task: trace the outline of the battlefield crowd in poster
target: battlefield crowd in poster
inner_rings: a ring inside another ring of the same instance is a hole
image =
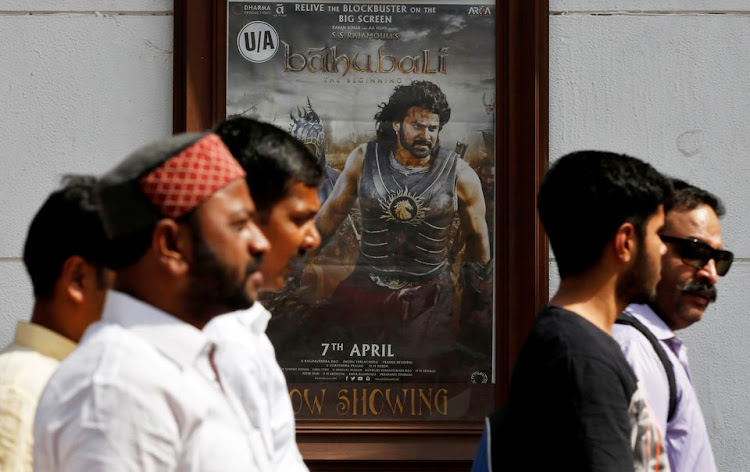
[[[316,253],[295,263],[286,287],[280,293],[266,294],[260,299],[274,315],[267,329],[288,382],[297,418],[407,420],[480,419],[490,408],[492,399],[494,334],[495,148],[495,4],[460,3],[229,2],[227,10],[227,117],[248,116],[289,130],[317,156],[326,176],[319,193],[322,206],[317,220],[323,243]]]

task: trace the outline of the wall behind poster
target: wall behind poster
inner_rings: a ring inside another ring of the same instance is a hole
[[[748,470],[750,450],[745,439],[750,433],[750,404],[745,397],[750,388],[750,349],[746,348],[750,322],[746,312],[750,302],[750,218],[750,186],[746,183],[750,170],[750,97],[747,92],[750,57],[745,52],[750,46],[750,3],[734,0],[681,2],[655,1],[614,1],[605,3],[588,0],[550,1],[550,154],[553,159],[577,148],[602,148],[641,157],[663,172],[705,188],[720,197],[728,210],[721,221],[723,246],[736,254],[731,271],[717,282],[718,300],[707,308],[702,320],[676,333],[689,349],[690,376],[700,401],[718,470]],[[550,294],[557,288],[556,267],[550,267]]]
[[[485,203],[489,240],[494,243],[495,213],[495,20],[491,6],[455,2],[442,4],[353,3],[229,2],[227,9],[227,54],[226,115],[253,117],[289,130],[292,124],[321,127],[325,137],[325,162],[335,174],[342,169],[353,148],[375,139],[375,116],[397,86],[421,79],[436,83],[445,94],[453,112],[439,135],[440,146],[456,152],[478,176]],[[461,272],[467,260],[465,234],[458,217],[453,220],[446,245],[448,263],[444,268],[456,297],[450,301],[448,324],[455,338],[437,340],[410,329],[407,321],[397,326],[395,335],[363,334],[369,321],[356,318],[363,307],[335,305],[338,285],[358,267],[363,234],[361,213],[355,205],[328,244],[310,261],[295,268],[292,280],[282,292],[263,299],[274,315],[268,331],[288,380],[293,404],[299,419],[480,420],[492,406],[494,328],[493,273],[483,274],[487,286],[471,299]],[[425,291],[416,284],[417,301],[426,305],[438,294]]]

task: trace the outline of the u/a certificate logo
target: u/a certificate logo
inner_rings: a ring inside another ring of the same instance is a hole
[[[266,62],[275,55],[279,48],[279,36],[274,27],[267,23],[262,21],[254,21],[245,25],[241,30],[237,39],[238,48],[243,57],[250,62],[259,63]]]

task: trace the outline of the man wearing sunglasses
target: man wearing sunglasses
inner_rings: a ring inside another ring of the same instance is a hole
[[[725,213],[721,201],[710,193],[680,180],[673,179],[674,195],[673,207],[666,215],[664,227],[659,236],[669,249],[662,259],[661,279],[657,287],[657,298],[647,305],[633,304],[627,307],[623,316],[628,324],[616,324],[612,334],[620,344],[626,358],[640,380],[646,386],[649,402],[657,416],[666,440],[671,471],[715,471],[716,467],[700,405],[689,376],[686,348],[674,332],[687,327],[701,319],[708,305],[716,299],[717,291],[715,286],[719,277],[727,273],[733,260],[732,252],[723,250],[719,218]],[[653,333],[652,342],[647,338]]]

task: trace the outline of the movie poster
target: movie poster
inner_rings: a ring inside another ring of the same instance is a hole
[[[492,409],[494,331],[495,129],[495,3],[267,2],[228,2],[226,116],[245,116],[270,122],[293,133],[316,155],[325,174],[319,193],[322,205],[318,220],[323,242],[318,251],[295,265],[286,287],[280,293],[262,295],[263,304],[274,314],[267,330],[289,385],[291,399],[298,419],[357,420],[478,420]]]

